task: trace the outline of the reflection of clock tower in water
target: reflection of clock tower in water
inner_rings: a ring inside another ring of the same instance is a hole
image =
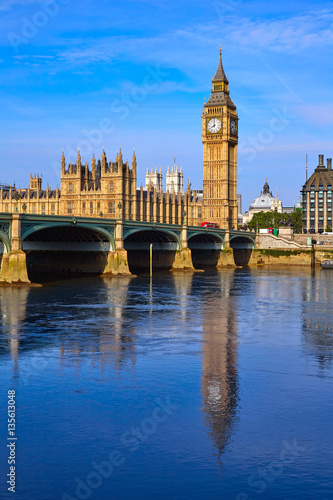
[[[237,228],[237,154],[238,132],[238,117],[236,108],[229,95],[229,83],[223,68],[220,48],[220,57],[218,67],[212,82],[212,89],[210,97],[205,104],[202,119],[203,165],[203,198],[204,202],[203,213],[203,220],[217,222],[221,228]]]

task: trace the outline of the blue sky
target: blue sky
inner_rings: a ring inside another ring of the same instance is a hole
[[[300,188],[305,180],[305,154],[309,159],[309,173],[316,167],[318,154],[333,157],[333,84],[333,3],[303,0],[285,3],[244,0],[191,1],[123,0],[119,2],[107,0],[0,0],[0,45],[1,167],[0,182],[28,186],[30,173],[43,173],[44,184],[48,181],[54,189],[59,182],[61,153],[64,148],[67,162],[75,160],[78,146],[84,161],[91,161],[92,151],[98,158],[104,147],[109,160],[114,160],[120,146],[125,157],[131,158],[134,147],[138,162],[138,185],[143,182],[146,167],[161,166],[164,173],[175,157],[178,164],[182,165],[185,179],[190,178],[193,188],[202,188],[201,115],[204,97],[209,98],[212,77],[217,67],[219,47],[222,43],[224,68],[229,79],[231,98],[237,102],[239,117],[238,190],[243,195],[243,212],[259,193],[267,177],[272,190],[287,205],[296,203]]]

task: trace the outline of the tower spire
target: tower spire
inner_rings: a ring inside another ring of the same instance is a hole
[[[213,79],[213,82],[223,82],[227,84],[228,86],[229,82],[225,74],[222,62],[222,49],[220,44],[219,57],[219,61],[216,73]]]

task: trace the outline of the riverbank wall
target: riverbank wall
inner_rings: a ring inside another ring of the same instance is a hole
[[[331,259],[333,260],[333,248],[327,249],[317,246],[312,250],[311,248],[283,249],[284,248],[266,249],[238,250],[234,251],[231,249],[222,250],[217,267],[234,267],[247,265],[251,266],[280,265],[306,266],[310,267],[314,256],[315,265],[319,266],[322,260]]]

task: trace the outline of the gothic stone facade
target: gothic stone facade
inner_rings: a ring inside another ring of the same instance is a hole
[[[237,229],[237,155],[238,133],[238,116],[236,108],[229,95],[229,82],[224,72],[220,49],[220,55],[218,67],[212,82],[211,94],[204,106],[202,121],[203,161],[203,186],[204,216],[206,220],[217,222],[221,228]]]
[[[117,153],[115,161],[108,161],[104,149],[100,160],[96,161],[93,155],[90,168],[87,163],[82,164],[79,152],[75,163],[67,165],[63,154],[61,160],[61,189],[51,190],[48,185],[43,191],[42,176],[31,176],[29,189],[2,187],[0,191],[0,211],[7,212],[15,211],[36,214],[82,216],[98,216],[104,218],[122,218],[130,220],[179,224],[200,225],[202,221],[217,222],[221,228],[237,228],[237,164],[238,118],[236,108],[229,95],[229,83],[223,70],[221,51],[216,75],[213,79],[211,96],[205,104],[202,119],[203,165],[203,195],[198,191],[192,191],[189,183],[183,193],[183,174],[181,170],[167,172],[167,191],[163,192],[161,179],[155,179],[155,172],[148,175],[150,181],[146,188],[137,189],[137,161],[134,153],[130,165],[128,161],[124,162],[121,150]]]

